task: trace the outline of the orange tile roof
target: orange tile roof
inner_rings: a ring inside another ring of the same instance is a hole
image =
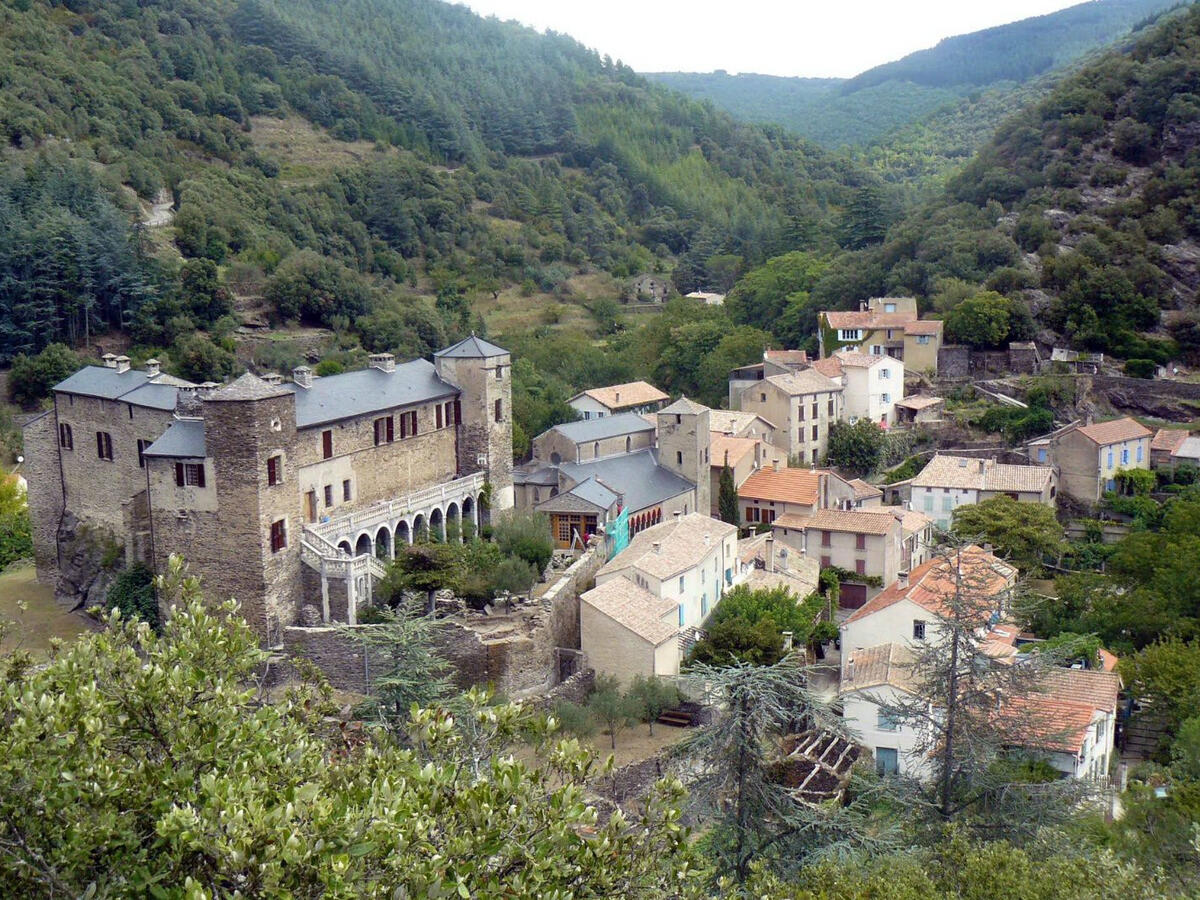
[[[890,511],[821,509],[808,518],[807,527],[820,530],[859,534],[885,535],[895,526],[899,524],[896,514]]]
[[[781,468],[777,470],[768,466],[758,471],[743,483],[738,492],[740,498],[764,500],[799,504],[811,506],[816,504],[819,496],[820,480],[820,473],[809,469],[795,468]]]
[[[899,644],[890,643],[849,651],[844,678],[841,682],[840,691],[845,693],[890,685],[910,693],[915,692],[918,687],[913,671],[914,655],[908,648]]]
[[[764,353],[764,360],[770,361],[782,365],[804,365],[808,363],[808,356],[806,351],[802,350],[766,350]]]
[[[1124,417],[1117,419],[1078,428],[1079,433],[1100,446],[1119,442],[1147,437],[1153,434],[1150,430],[1130,417]]]
[[[903,398],[895,401],[895,405],[914,410],[921,410],[926,408],[945,403],[944,399],[940,397],[924,395],[914,395],[909,397]]]
[[[942,332],[944,323],[940,320],[924,319],[909,322],[904,326],[905,334],[920,335],[935,335]]]
[[[828,357],[811,362],[810,368],[831,379],[842,376],[844,372],[841,361],[836,357]]]
[[[1158,450],[1170,452],[1175,452],[1190,435],[1187,429],[1174,429],[1160,428],[1153,436],[1150,446],[1151,450]]]
[[[588,396],[612,410],[620,410],[670,399],[668,395],[645,381],[636,381],[630,383],[590,389],[570,399],[574,400],[580,396]]]
[[[916,321],[917,317],[913,313],[897,312],[853,311],[830,311],[825,313],[826,319],[830,327],[840,329],[860,329],[903,328],[910,323]]]
[[[955,557],[936,556],[910,573],[908,587],[901,587],[899,582],[894,583],[851,614],[846,620],[847,625],[906,599],[937,615],[943,615],[947,612],[946,599],[953,596],[955,588]],[[990,596],[998,596],[1009,588],[1017,571],[992,554],[975,545],[970,545],[961,549],[961,564],[964,580],[969,580],[971,589],[974,593],[983,592]]]
[[[734,467],[761,442],[757,439],[736,437],[716,432],[710,432],[710,461],[713,468],[723,468],[727,459],[729,466]]]
[[[834,392],[842,390],[839,385],[820,373],[810,368],[794,372],[770,376],[765,379],[766,382],[779,388],[790,396],[805,395],[822,392]]]
[[[1111,715],[1116,712],[1120,684],[1118,676],[1113,672],[1053,667],[1040,675],[1038,690],[1019,696],[1006,698],[1001,705],[1001,718],[1009,721],[1020,745],[1076,753],[1080,752],[1096,711]]]
[[[882,496],[883,492],[878,488],[872,485],[860,478],[854,478],[846,481],[854,491],[855,499],[859,500]]]

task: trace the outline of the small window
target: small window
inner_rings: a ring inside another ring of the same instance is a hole
[[[283,480],[282,457],[278,455],[267,458],[267,463],[268,485],[273,486],[280,484]]]
[[[892,716],[880,709],[877,714],[877,730],[891,732],[898,731],[900,727],[899,722]]]
[[[1122,465],[1128,464],[1129,460],[1129,451],[1127,447],[1123,447],[1121,451],[1121,461]]]
[[[1114,464],[1114,454],[1112,449],[1107,450],[1107,468],[1111,469]]]
[[[271,551],[276,554],[287,547],[286,520],[279,520],[271,524],[270,529]]]
[[[324,459],[332,458],[333,454],[333,435],[332,430],[324,430],[322,433],[322,451]]]
[[[890,379],[890,372],[886,366],[880,370],[879,377],[882,379],[886,380]]]
[[[811,406],[811,417],[815,419],[819,416],[819,405],[817,402],[813,402]]]
[[[503,404],[501,399],[496,399],[494,402],[494,420],[497,424],[503,421]]]
[[[59,426],[59,439],[61,448],[67,450],[73,450],[73,433],[70,425],[62,422]]]
[[[598,459],[599,455],[600,446],[599,442],[594,442],[593,447],[593,457]]]
[[[889,404],[891,402],[890,397],[890,393],[884,392],[881,396],[881,402],[885,404]]]
[[[187,463],[176,463],[175,470],[175,478],[177,486],[205,487],[205,472],[203,464]]]
[[[390,416],[378,418],[374,420],[374,443],[377,446],[394,441],[394,417]]]
[[[914,640],[925,640],[926,636],[926,623],[922,620],[914,620],[912,632]]]
[[[896,312],[896,303],[885,303],[884,308],[885,313],[892,313]]]
[[[1038,448],[1038,462],[1045,462],[1047,457],[1047,452],[1045,448]]]
[[[827,568],[831,567],[832,563],[831,556],[823,555],[821,558],[821,564],[820,562],[822,568]]]
[[[439,429],[443,428],[444,409],[442,405],[438,404],[435,408],[435,416],[436,420],[435,427]]]
[[[1143,446],[1139,443],[1136,449],[1136,461],[1140,463],[1143,461]]]
[[[760,392],[760,400],[761,404],[766,402],[766,396],[765,392]]]
[[[460,424],[462,420],[461,411],[461,400],[457,398],[453,401],[452,405],[454,416],[454,424]]]
[[[676,425],[682,425],[682,414],[677,414],[675,415]]]
[[[496,368],[496,380],[503,380],[504,374],[504,370],[502,365],[498,365]]]
[[[835,402],[832,395],[828,401],[828,408],[827,413],[830,418],[835,417]]]
[[[813,424],[811,431],[811,437],[813,441],[819,441],[819,429],[818,425]]]
[[[134,417],[134,408],[132,404],[128,404],[128,416],[131,421]]]
[[[821,533],[821,547],[831,547],[831,534],[833,533],[827,530],[823,530]]]
[[[930,336],[926,335],[918,335],[916,338],[916,343],[920,345],[926,345],[930,343]]]
[[[326,485],[324,488],[324,504],[327,508],[333,506],[333,485]]]
[[[137,441],[137,452],[139,468],[145,468],[145,451],[153,442],[149,440],[139,439]]]
[[[676,454],[677,461],[677,465],[683,465],[683,455],[681,451],[677,451]]]
[[[855,567],[856,574],[861,575],[866,575],[866,564],[864,560],[858,559],[860,560],[856,560]]]
[[[111,435],[106,432],[96,432],[97,444],[97,450],[98,458],[113,461],[113,455]]]
[[[627,436],[625,440],[625,452],[628,453],[631,451],[631,437]]]
[[[875,751],[876,770],[877,775],[884,776],[895,774],[898,772],[898,749],[878,747]]]
[[[343,502],[350,502],[352,494],[351,487],[351,482],[349,479],[345,479],[342,484],[343,490]]]
[[[684,576],[680,576],[678,584],[679,591],[682,595],[685,589],[685,580]]]
[[[856,534],[856,549],[861,550],[866,550],[866,534],[861,534]]]
[[[678,623],[680,627],[683,627],[685,622],[685,610],[683,604],[680,604],[678,608]]]

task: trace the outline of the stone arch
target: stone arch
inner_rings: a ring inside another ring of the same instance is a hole
[[[413,539],[409,523],[405,520],[401,520],[396,523],[394,534],[395,542],[398,549],[401,544],[411,544]]]
[[[363,533],[358,538],[355,545],[354,555],[359,556],[371,553],[373,548],[371,538],[369,534]]]
[[[473,537],[478,531],[478,523],[476,519],[476,506],[473,498],[469,495],[462,500],[461,516],[463,521],[463,532],[465,538]]]
[[[446,536],[445,529],[445,519],[443,511],[440,507],[435,507],[430,511],[429,520],[429,530],[431,539],[437,541],[444,541]]]
[[[376,555],[381,559],[385,560],[394,558],[394,549],[392,535],[387,526],[381,526],[378,530],[375,537],[375,547]]]
[[[428,538],[428,525],[426,517],[422,514],[417,514],[414,519],[412,529],[412,538],[414,542],[419,542]]]
[[[353,548],[348,540],[342,540],[338,545],[339,549],[343,551],[346,555],[353,555]]]
[[[462,524],[460,510],[457,502],[452,501],[446,506],[445,517],[445,526],[447,535],[452,537],[456,540],[462,541]]]

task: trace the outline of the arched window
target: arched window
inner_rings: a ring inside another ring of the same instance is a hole
[[[627,436],[625,442],[625,450],[628,454],[631,450],[631,437]]]

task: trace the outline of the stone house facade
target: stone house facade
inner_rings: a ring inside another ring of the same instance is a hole
[[[781,375],[771,375],[741,391],[737,398],[739,410],[755,414],[776,426],[775,446],[803,464],[819,464],[827,452],[830,427],[842,417],[843,391],[839,384],[817,371],[808,369]]]
[[[247,374],[228,385],[192,385],[150,370],[133,372],[120,358],[81,370],[54,388],[54,407],[25,430],[29,453],[40,460],[30,494],[40,578],[51,582],[57,575],[59,521],[68,513],[125,546],[126,563],[143,562],[160,572],[170,554],[182,553],[213,597],[235,597],[265,643],[276,645],[284,627],[309,619],[355,621],[358,602],[367,597],[399,542],[411,542],[418,533],[479,526],[489,511],[512,507],[510,356],[507,352],[473,336],[436,354],[433,364],[420,359],[397,366],[391,354],[377,354],[365,370],[317,379],[305,366],[295,370],[293,382]]]
[[[1053,507],[1057,493],[1057,477],[1053,467],[1003,464],[991,459],[982,459],[938,453],[910,483],[911,508],[935,519],[939,528],[945,530],[951,526],[953,510],[961,506],[976,504],[1005,494],[1018,502],[1037,503]]]
[[[862,303],[857,311],[824,311],[818,314],[818,339],[821,358],[829,356],[839,349],[851,349],[864,354],[890,356],[902,361],[907,371],[937,373],[943,336],[943,323],[939,320],[927,320],[919,318],[915,298],[884,297],[871,299]]]
[[[1078,500],[1088,504],[1097,504],[1105,492],[1116,489],[1116,473],[1122,470],[1150,468],[1152,431],[1131,418],[1123,418],[1092,424],[1073,423],[1049,436],[1049,460],[1058,470],[1061,489]]]

